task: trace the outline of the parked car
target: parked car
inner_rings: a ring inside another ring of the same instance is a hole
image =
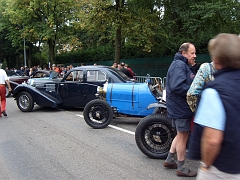
[[[95,129],[105,128],[112,122],[113,118],[121,117],[123,116],[130,117],[134,116],[140,117],[144,117],[138,124],[136,129],[135,136],[136,143],[139,149],[146,155],[152,158],[157,158],[162,159],[166,158],[170,148],[172,141],[176,134],[176,131],[172,127],[171,123],[171,119],[167,118],[166,104],[166,100],[164,94],[165,90],[161,90],[161,85],[157,83],[154,85],[148,82],[144,83],[126,84],[115,84],[109,83],[104,85],[104,87],[98,87],[97,99],[91,101],[85,106],[83,114],[85,122],[91,127]]]
[[[125,83],[132,82],[127,76],[116,69],[106,66],[82,66],[75,68],[71,69],[63,78],[52,78],[36,79],[32,82],[24,83],[16,87],[13,93],[13,96],[16,100],[18,108],[24,112],[28,112],[33,110],[34,104],[41,106],[58,108],[71,107],[84,107],[90,100],[96,99],[97,87],[100,86],[107,82],[112,83]]]
[[[144,117],[152,113],[154,109],[147,109],[147,107],[150,103],[157,102],[157,99],[152,95],[152,91],[154,91],[154,88],[159,86],[157,85],[153,87],[150,83],[132,83],[126,84],[120,83],[116,84],[112,83],[106,83],[103,88],[99,86],[96,95],[99,98],[89,102],[84,109],[84,118],[86,123],[93,128],[98,129],[107,127],[110,124],[114,117],[123,116],[131,116]]]
[[[48,77],[50,76],[50,71],[43,70],[39,70],[39,71],[34,72],[32,76],[31,77],[23,75],[19,75],[13,71],[9,72],[11,71],[6,71],[9,79],[9,81],[12,91],[9,91],[7,85],[6,86],[6,97],[12,96],[11,95],[12,93],[16,87],[17,86],[22,83],[25,82],[27,82],[29,78],[33,78]]]

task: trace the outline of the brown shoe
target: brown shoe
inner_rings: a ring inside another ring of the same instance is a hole
[[[164,161],[164,162],[163,166],[170,169],[177,169],[178,166],[177,165],[175,162],[172,164],[168,163]]]
[[[182,172],[178,171],[176,173],[177,176],[186,177],[194,177],[198,174],[196,173],[198,172],[192,171],[189,169],[187,174]]]

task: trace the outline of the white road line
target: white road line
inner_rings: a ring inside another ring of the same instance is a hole
[[[121,128],[111,125],[109,125],[107,126],[118,130],[121,131],[134,135],[135,135],[135,132],[134,132]]]
[[[76,116],[82,117],[83,119],[83,115],[76,114]]]
[[[135,135],[135,132],[134,132],[121,128],[111,125],[109,125],[107,126],[117,130],[128,133],[134,135]],[[83,115],[76,114],[76,116],[82,117],[83,119]]]

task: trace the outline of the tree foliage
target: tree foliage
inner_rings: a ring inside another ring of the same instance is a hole
[[[73,30],[72,30],[77,19],[75,18],[80,6],[81,6],[80,1],[76,0],[13,0],[7,0],[7,7],[4,13],[9,19],[12,24],[21,32],[21,37],[26,39],[29,42],[34,44],[39,43],[47,43],[49,46],[49,52],[50,62],[55,63],[55,48],[57,45],[60,46],[64,43],[74,40]],[[12,40],[14,41],[15,36]]]
[[[216,1],[208,0],[201,1],[193,0],[107,0],[0,0],[1,5],[0,10],[0,30],[1,34],[0,38],[1,42],[6,44],[5,49],[2,48],[2,58],[7,59],[18,59],[23,57],[23,37],[27,43],[29,65],[35,56],[30,53],[36,53],[36,46],[39,46],[38,50],[42,51],[42,47],[48,45],[49,53],[49,62],[55,63],[56,52],[65,54],[68,53],[68,57],[72,55],[82,61],[84,55],[87,59],[95,59],[94,56],[101,57],[99,52],[105,53],[102,57],[120,61],[120,58],[143,57],[160,55],[171,55],[175,53],[182,42],[190,41],[196,45],[198,53],[207,53],[207,42],[214,36],[222,32],[239,34],[240,24],[240,2],[237,0],[220,0]],[[11,57],[6,52],[6,47],[13,50],[12,54],[17,56]],[[89,55],[85,54],[89,51]],[[107,49],[107,54],[104,49]]]

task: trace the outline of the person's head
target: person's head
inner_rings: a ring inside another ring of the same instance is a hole
[[[117,62],[114,62],[113,65],[113,67],[117,68],[118,66]]]
[[[240,69],[240,37],[234,34],[222,33],[220,34],[219,34],[209,41],[208,45],[208,49],[215,67],[218,70],[224,68]]]
[[[121,62],[120,66],[121,64],[121,68],[124,68],[125,64],[124,62]]]
[[[117,66],[118,69],[121,69],[121,67],[122,69],[121,64],[118,63]]]
[[[178,51],[180,53],[185,57],[188,59],[188,64],[190,64],[194,61],[195,63],[195,58],[197,57],[196,54],[196,49],[194,45],[192,43],[186,42],[187,43],[183,43],[180,47]]]

